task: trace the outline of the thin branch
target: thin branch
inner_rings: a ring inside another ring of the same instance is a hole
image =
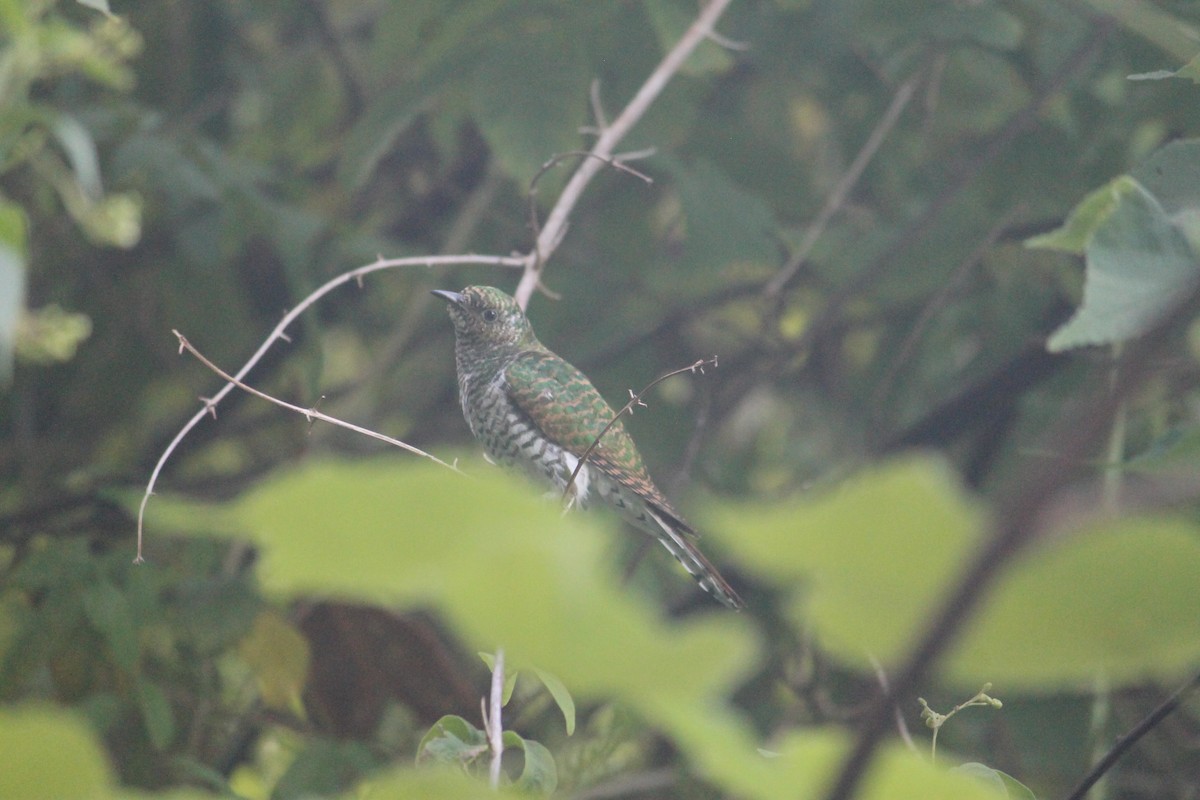
[[[1090,790],[1116,763],[1135,743],[1177,709],[1191,692],[1200,687],[1200,672],[1180,687],[1144,719],[1118,740],[1108,752],[1081,780],[1065,800],[1082,800]]]
[[[619,420],[627,414],[631,414],[634,407],[646,405],[641,398],[652,388],[668,378],[686,372],[703,372],[705,366],[718,367],[718,359],[716,355],[707,359],[701,359],[687,366],[670,371],[659,376],[636,393],[630,391],[630,399],[609,421],[579,458],[563,490],[562,497],[564,504],[569,497],[579,473],[602,439]]]
[[[504,650],[497,647],[492,674],[490,697],[490,713],[485,721],[485,726],[492,755],[489,770],[490,787],[498,790],[500,780],[503,749],[503,743],[501,718],[503,694],[505,680],[504,673]]]
[[[538,236],[534,247],[524,262],[524,271],[514,295],[520,307],[525,310],[533,293],[539,287],[541,268],[561,240],[569,215],[579,200],[583,191],[600,169],[612,159],[616,146],[641,118],[695,49],[712,34],[714,25],[733,0],[711,0],[701,11],[697,18],[646,80],[630,102],[600,134],[590,151],[595,157],[584,160],[563,189]]]
[[[204,365],[224,380],[250,394],[302,415],[311,422],[318,420],[332,424],[401,448],[415,455],[427,458],[442,466],[461,474],[465,474],[454,465],[446,462],[416,447],[373,430],[359,426],[331,416],[319,411],[315,408],[306,408],[286,402],[255,388],[228,374],[206,357],[178,330],[173,330],[174,335],[178,338],[181,353],[186,350]],[[211,400],[204,399],[206,408],[216,414]]]
[[[161,472],[169,458],[189,432],[209,414],[215,415],[215,408],[236,385],[233,381],[243,379],[277,341],[288,340],[285,330],[301,314],[322,297],[345,283],[356,281],[361,287],[363,277],[373,272],[392,268],[416,266],[430,267],[444,265],[469,264],[482,264],[498,266],[519,267],[525,263],[521,258],[513,257],[463,255],[448,255],[390,259],[379,258],[376,262],[338,275],[311,293],[285,315],[251,357],[214,396],[206,400],[202,408],[196,412],[178,432],[161,455],[152,472],[139,507],[137,529],[137,550],[134,563],[142,563],[144,559],[142,554],[145,510]]]
[[[833,217],[844,205],[849,194],[894,127],[911,100],[920,81],[920,76],[914,76],[905,81],[895,93],[889,106],[848,168],[831,191],[817,217],[808,228],[800,245],[786,266],[779,271],[765,286],[763,292],[764,296],[770,298],[777,296],[802,267],[820,237]]]

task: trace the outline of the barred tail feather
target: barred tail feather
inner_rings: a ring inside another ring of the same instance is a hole
[[[665,535],[657,537],[662,544],[683,566],[696,580],[701,587],[714,596],[724,605],[735,610],[740,610],[746,606],[743,600],[692,542],[672,524],[655,511],[649,510],[650,514],[660,527]]]

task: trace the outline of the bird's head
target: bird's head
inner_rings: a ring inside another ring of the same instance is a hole
[[[475,348],[499,347],[504,348],[522,348],[535,345],[537,341],[527,318],[513,297],[494,287],[482,286],[469,286],[460,293],[444,290],[435,290],[431,293],[448,302],[448,310],[460,345]]]

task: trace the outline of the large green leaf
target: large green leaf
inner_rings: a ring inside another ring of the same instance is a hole
[[[1010,566],[946,664],[948,677],[967,687],[991,681],[1002,687],[1044,691],[1090,684],[1098,675],[1117,685],[1148,679],[1177,679],[1200,658],[1200,530],[1172,520],[1130,519],[1052,543]],[[738,553],[751,565],[793,590],[792,612],[799,623],[810,620],[825,646],[849,662],[866,666],[869,654],[888,662],[907,652],[978,542],[976,513],[963,500],[947,472],[931,461],[909,460],[862,474],[823,498],[766,509],[722,508],[715,513],[715,527],[738,539]]]
[[[823,495],[773,506],[740,506],[715,509],[710,527],[738,543],[738,553],[746,563],[792,591],[790,609],[798,624],[814,624],[824,645],[849,662],[866,666],[870,655],[889,663],[906,652],[946,585],[978,542],[979,514],[963,496],[952,473],[937,461],[913,458],[874,468]]]
[[[698,764],[707,766],[705,777],[724,787],[736,796],[772,800],[784,797],[811,798],[822,797],[845,758],[850,743],[843,731],[812,729],[789,733],[770,745],[769,750],[745,748],[745,742],[728,736],[729,731],[704,709],[679,709],[680,715],[673,715],[672,730]],[[932,765],[924,756],[895,744],[883,747],[856,796],[860,800],[993,800],[1006,796],[974,778]]]
[[[1158,679],[1175,681],[1189,672],[1200,659],[1200,527],[1172,519],[1136,518],[1105,523],[1046,545],[1021,560],[1002,581],[947,662],[948,675],[967,686],[990,680],[1000,687],[1047,691],[1064,687],[1090,687],[1098,676],[1115,685]]]
[[[0,711],[0,750],[4,755],[4,768],[0,770],[0,797],[11,798],[45,797],[50,798],[102,798],[110,795],[113,777],[102,750],[92,733],[82,722],[68,714],[47,709],[25,708]]]
[[[470,464],[471,479],[436,466],[389,460],[355,464],[311,463],[263,483],[238,503],[235,512],[263,550],[259,576],[268,589],[289,596],[318,593],[385,603],[438,604],[480,647],[504,646],[512,670],[531,664],[551,671],[575,692],[618,691],[632,698],[673,697],[695,702],[721,695],[747,666],[755,652],[745,621],[714,606],[712,616],[684,625],[667,625],[646,603],[619,589],[601,551],[607,531],[598,515],[562,514],[556,503],[544,501],[528,484],[479,461]]]

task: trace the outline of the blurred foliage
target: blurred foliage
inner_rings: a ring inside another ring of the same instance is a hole
[[[472,653],[504,647],[512,681],[504,715],[506,796],[818,797],[843,759],[860,709],[881,692],[875,670],[899,667],[1015,492],[1059,455],[1053,431],[1082,422],[1112,374],[1137,366],[1146,372],[1109,431],[1060,468],[1071,485],[1038,508],[1038,539],[1002,576],[919,691],[895,700],[915,731],[922,697],[945,709],[989,681],[1004,708],[956,717],[940,731],[938,765],[895,744],[882,750],[861,797],[1063,796],[1110,743],[1200,667],[1200,376],[1197,322],[1157,323],[1195,284],[1200,236],[1200,107],[1196,71],[1200,11],[1183,1],[737,0],[624,143],[652,184],[606,169],[587,190],[543,278],[560,301],[537,295],[529,310],[542,341],[586,371],[611,401],[669,371],[717,353],[721,367],[664,381],[627,422],[660,485],[711,535],[704,542],[751,604],[743,615],[722,614],[674,565],[602,516],[566,515],[477,459],[459,459],[470,479],[235,393],[175,450],[149,506],[145,564],[132,565],[136,505],[160,454],[219,379],[176,349],[175,328],[224,369],[236,370],[286,310],[327,279],[378,257],[529,249],[529,181],[552,156],[589,147],[596,124],[617,114],[697,12],[690,0],[558,4],[544,0],[210,0],[0,0],[0,748],[18,768],[0,770],[0,796],[495,797],[478,775],[487,669]],[[426,291],[483,282],[512,289],[517,275],[469,267],[386,271],[323,299],[247,378],[254,386],[438,452],[472,447],[457,408],[450,327]],[[1200,708],[1191,698],[1107,776],[1110,798],[1184,798],[1200,780],[1194,752]],[[806,253],[808,229],[873,133],[880,147]],[[541,219],[575,162],[565,158],[537,183]],[[1128,364],[1123,354],[1148,335],[1157,346],[1150,364]],[[907,97],[893,127],[881,127],[887,108]],[[796,269],[777,294],[765,289],[790,264]]]

